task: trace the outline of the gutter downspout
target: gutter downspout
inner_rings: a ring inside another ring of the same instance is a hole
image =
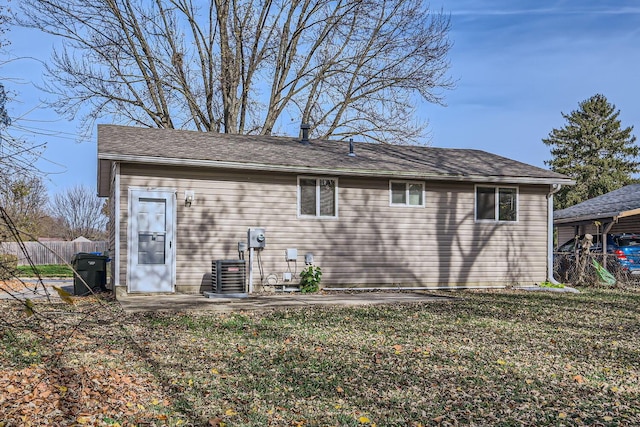
[[[548,204],[548,233],[547,240],[548,238],[547,269],[547,281],[555,285],[561,284],[555,280],[553,276],[553,265],[554,267],[553,258],[553,214],[554,210],[553,205],[553,195],[558,192],[562,188],[562,184],[552,184],[551,189],[547,196]]]

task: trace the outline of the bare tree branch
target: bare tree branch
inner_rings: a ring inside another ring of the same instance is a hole
[[[83,185],[72,187],[61,193],[55,195],[50,205],[50,208],[52,216],[61,220],[64,225],[64,237],[71,240],[81,236],[91,239],[103,237],[106,225],[106,219],[102,212],[104,201],[98,197],[93,190],[88,187]]]
[[[205,131],[270,134],[277,131],[286,115],[312,124],[312,135],[325,138],[357,136],[380,142],[417,142],[426,128],[416,118],[418,102],[443,103],[443,90],[452,88],[454,83],[448,78],[449,18],[441,12],[434,13],[420,0],[212,0],[200,3],[189,0],[107,0],[103,2],[85,2],[81,0],[24,0],[22,24],[62,37],[65,42],[47,67],[49,82],[45,89],[57,96],[53,104],[57,111],[72,117],[83,111],[86,127],[102,116],[112,116],[116,121],[153,127],[190,128]]]
[[[7,213],[13,220],[17,227],[33,235],[38,235],[41,230],[41,221],[46,215],[46,206],[48,198],[46,190],[41,178],[36,176],[26,177],[18,177],[18,175],[12,175],[0,174],[0,206],[4,208]],[[8,241],[10,236],[6,235],[4,230],[0,230],[0,241]],[[24,235],[23,238],[28,238],[28,235]]]

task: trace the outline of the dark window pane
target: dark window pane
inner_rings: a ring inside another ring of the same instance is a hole
[[[618,247],[619,246],[639,246],[640,244],[640,240],[639,238],[631,237],[622,237],[617,240]]]
[[[517,208],[516,210],[517,202],[517,194],[516,189],[512,188],[499,188],[499,221],[516,221],[517,217]]]
[[[391,183],[392,204],[406,204],[406,183]]]
[[[300,215],[309,215],[316,216],[316,179],[299,179],[300,191]]]
[[[495,188],[491,187],[477,187],[476,194],[476,205],[477,219],[484,220],[495,220]]]
[[[573,239],[560,246],[557,251],[560,252],[571,252],[575,250],[575,239]]]

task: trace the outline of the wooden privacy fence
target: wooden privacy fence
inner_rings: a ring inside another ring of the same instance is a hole
[[[64,264],[64,261],[70,262],[74,254],[81,252],[105,252],[108,248],[108,241],[102,241],[82,242],[60,241],[36,242],[29,241],[23,243],[34,265]],[[18,265],[23,265],[28,264],[27,259],[17,242],[2,242],[0,245],[0,253],[5,254],[12,254],[18,257]]]

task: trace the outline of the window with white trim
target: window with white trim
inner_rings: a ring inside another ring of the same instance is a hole
[[[476,186],[476,221],[517,222],[518,214],[518,187],[481,186]]]
[[[424,182],[400,181],[390,181],[389,185],[390,191],[390,206],[405,206],[424,207]]]
[[[326,217],[333,218],[337,217],[338,187],[338,181],[334,178],[308,177],[298,177],[298,215],[302,217]]]

